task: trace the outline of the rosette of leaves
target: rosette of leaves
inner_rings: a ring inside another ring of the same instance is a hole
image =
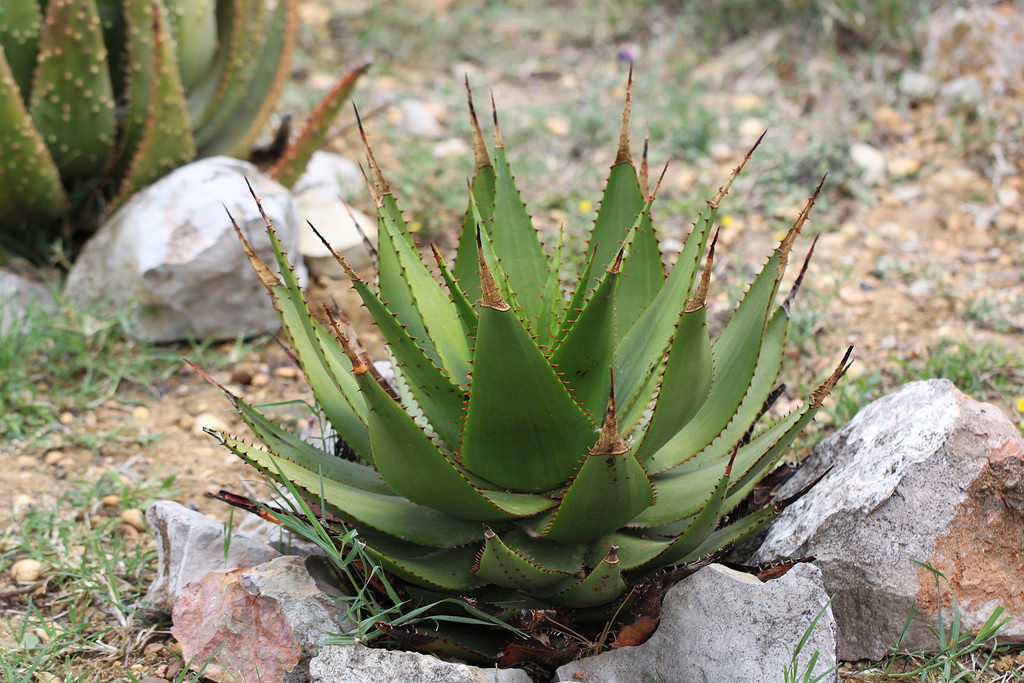
[[[0,233],[9,249],[39,253],[56,237],[70,238],[75,231],[94,229],[98,217],[120,205],[137,190],[194,158],[222,154],[245,157],[269,116],[287,75],[295,35],[297,0],[280,0],[271,8],[265,0],[4,0],[0,5],[0,219]],[[287,184],[294,181],[313,151],[310,141],[347,96],[363,67],[347,73],[324,102],[301,143],[274,172]]]
[[[495,146],[489,153],[471,104],[476,166],[458,251],[451,268],[435,247],[433,268],[422,259],[393,194],[367,146],[370,183],[378,208],[379,259],[377,287],[345,268],[390,351],[396,382],[385,381],[351,332],[329,309],[311,311],[270,224],[280,277],[240,238],[274,303],[319,405],[341,441],[336,454],[304,442],[241,399],[228,394],[262,445],[215,433],[226,447],[268,476],[294,488],[338,530],[355,528],[365,553],[404,585],[414,601],[455,594],[515,625],[527,638],[504,631],[384,629],[417,648],[507,665],[531,658],[551,666],[572,657],[615,616],[617,644],[631,643],[655,625],[658,600],[667,584],[705,564],[773,520],[783,502],[752,503],[751,493],[772,470],[845,370],[850,353],[797,410],[773,420],[763,418],[775,397],[795,286],[781,302],[777,296],[790,253],[815,200],[817,191],[752,282],[717,339],[708,332],[707,307],[719,206],[739,168],[697,218],[673,267],[665,269],[652,219],[654,193],[646,194],[646,158],[638,172],[630,156],[628,96],[619,145],[578,276],[562,281],[568,262],[561,243],[544,246],[515,185],[495,114]]]

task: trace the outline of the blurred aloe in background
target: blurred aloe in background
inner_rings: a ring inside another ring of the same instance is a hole
[[[135,191],[195,158],[216,155],[246,156],[270,115],[288,73],[295,35],[297,0],[280,0],[272,7],[262,0],[9,0],[0,2],[0,251],[41,260],[56,242],[66,252],[72,252],[101,219],[126,201]],[[327,97],[334,99],[318,108],[318,124],[324,125],[347,95],[364,66],[348,73]],[[288,168],[275,169],[274,174],[294,178],[312,153],[311,134],[305,133],[299,151],[286,155]]]

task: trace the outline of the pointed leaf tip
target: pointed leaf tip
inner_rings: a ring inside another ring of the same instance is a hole
[[[648,197],[648,202],[653,202],[657,195],[660,189],[662,183],[669,167],[671,160],[667,160],[661,172],[653,190]]]
[[[273,271],[257,253],[226,206],[222,205],[224,208],[249,261],[261,282],[268,290],[272,292],[273,288],[281,284],[277,276]]]
[[[472,97],[472,93],[467,74],[465,77],[465,85],[467,93],[467,99],[470,116],[473,142],[475,169],[477,172],[482,168],[492,166],[491,162],[487,149],[485,140],[478,119]]]
[[[500,130],[494,93],[493,94],[493,89],[490,94],[492,109],[492,115],[494,128],[495,144],[496,148],[504,148],[504,146]]]
[[[391,190],[374,156],[367,137],[357,106],[353,102],[353,107],[355,114],[360,137],[365,149],[372,185],[371,189],[378,204],[380,203],[380,197],[391,193]]]
[[[502,297],[485,258],[481,240],[479,233],[477,234],[478,246],[478,257],[480,269],[481,285],[481,305],[499,311],[508,311],[511,307]]]
[[[597,442],[589,451],[589,455],[620,455],[628,452],[628,447],[619,434],[614,385],[614,369],[610,367],[611,385],[606,413],[600,435]]]
[[[742,171],[754,152],[761,143],[766,135],[767,130],[765,130],[746,153],[738,166],[734,168],[725,184],[719,188],[711,202],[712,207],[717,207],[730,189],[732,184]]]
[[[716,243],[719,235],[719,229],[716,229],[709,246],[708,253],[706,257],[705,266],[698,284],[693,296],[687,304],[686,308],[686,312],[692,312],[698,310],[704,306],[710,286],[710,281],[712,273]]]
[[[632,75],[632,64],[631,66],[627,83],[624,108],[622,118],[622,122],[616,158],[615,165],[624,164],[631,164],[632,160],[630,148],[631,103]]]
[[[820,408],[823,404],[825,398],[847,371],[853,362],[851,358],[854,347],[851,344],[846,351],[842,359],[834,371],[810,396],[810,408]]]
[[[362,358],[353,347],[351,341],[341,328],[339,321],[335,317],[326,303],[322,303],[322,307],[327,317],[330,326],[336,338],[342,346],[344,352],[349,359],[352,365],[352,371],[354,375],[358,375],[368,372],[367,365]]]

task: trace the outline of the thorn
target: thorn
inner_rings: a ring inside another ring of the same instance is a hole
[[[492,107],[492,115],[494,128],[495,142],[496,148],[504,148],[503,141],[501,136],[493,89],[490,94]]]
[[[717,193],[711,201],[711,205],[716,208],[724,197],[726,196],[732,184],[741,172],[753,153],[762,142],[768,131],[765,130],[745,155],[738,166],[734,168],[726,183],[718,189]]]
[[[376,248],[365,232],[356,218],[350,206],[339,197],[339,200],[348,214],[351,220],[353,225],[360,236],[364,247],[368,251],[372,265],[375,269],[379,260],[379,255]]]
[[[801,287],[805,276],[817,242],[820,235],[815,235],[811,245],[805,257],[797,277],[793,285],[782,304],[784,308],[787,312]]]
[[[390,194],[391,190],[383,175],[381,170],[373,154],[370,146],[359,114],[358,107],[353,103],[358,128],[366,153],[367,159],[367,163],[370,169],[370,175],[372,179],[375,198],[379,201],[378,196]]]
[[[665,164],[659,177],[656,183],[654,190],[648,197],[648,202],[653,202],[659,190],[668,168],[671,160],[665,162]]]
[[[329,324],[337,339],[341,344],[346,355],[349,359],[353,367],[352,371],[354,375],[359,375],[367,372],[368,369],[366,364],[353,347],[351,341],[341,328],[337,320],[326,304],[322,304],[323,308],[328,318]]]
[[[723,476],[727,479],[731,476],[733,466],[742,442],[738,442],[734,447],[732,451]]]
[[[611,385],[606,413],[599,438],[589,452],[590,455],[620,455],[628,452],[628,447],[619,434],[614,385],[614,369],[609,365],[609,373],[611,377]]]
[[[825,398],[847,371],[852,363],[851,357],[854,348],[851,344],[846,351],[842,359],[834,371],[810,396],[810,408],[820,408],[823,404]]]
[[[465,85],[467,93],[467,98],[471,121],[474,154],[475,170],[479,171],[482,168],[491,166],[491,161],[488,154],[485,140],[478,119],[473,102],[471,90],[467,74],[465,77]]]
[[[645,122],[645,135],[642,154],[640,172],[639,170],[638,179],[643,196],[647,196],[648,192],[648,175],[649,169],[648,165],[649,131],[649,122]]]
[[[706,259],[705,266],[696,290],[692,298],[687,304],[685,311],[692,312],[700,309],[705,304],[710,285],[710,280],[712,272],[716,244],[719,234],[719,229],[716,229],[711,241]]]
[[[268,290],[272,295],[274,286],[282,285],[277,276],[269,266],[261,259],[245,236],[240,227],[226,206],[222,204],[236,234],[249,261],[261,282]]]
[[[822,189],[824,183],[827,176],[827,172],[821,179],[812,194],[807,200],[801,212],[781,242],[778,249],[781,255],[780,263],[778,269],[780,278],[787,264],[789,254],[796,239],[809,216],[811,210]]]
[[[204,370],[187,359],[182,360],[193,370],[208,382],[220,390],[229,400],[237,410],[239,406],[239,399],[232,393],[222,385],[215,380]]]
[[[627,83],[624,108],[622,118],[622,123],[616,158],[614,164],[618,165],[632,162],[630,147],[631,100],[632,76],[632,65],[631,63]]]
[[[484,255],[480,234],[477,230],[478,257],[480,269],[481,285],[481,305],[498,311],[507,311],[511,308],[507,302],[503,299],[489,267],[486,262]]]

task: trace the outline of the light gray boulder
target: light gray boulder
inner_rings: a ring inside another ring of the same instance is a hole
[[[0,269],[0,334],[4,333],[14,325],[24,322],[32,317],[31,310],[36,309],[45,315],[56,310],[57,306],[49,288],[45,285],[4,269]]]
[[[880,659],[896,643],[912,604],[916,603],[916,615],[902,646],[912,649],[936,646],[929,626],[936,625],[937,597],[934,575],[913,561],[927,562],[945,574],[958,599],[964,629],[977,629],[1000,604],[1012,618],[1003,637],[1011,641],[1024,639],[1024,564],[1019,560],[1024,533],[1024,441],[1018,428],[993,406],[973,400],[944,379],[912,383],[862,409],[847,426],[818,445],[799,472],[778,493],[779,498],[789,496],[832,467],[825,478],[775,520],[752,562],[768,562],[787,557],[814,555],[830,596],[838,628],[840,659]],[[949,605],[949,592],[945,589],[943,603]]]
[[[370,648],[359,645],[326,645],[310,663],[310,680],[314,683],[335,683],[341,681],[348,683],[531,683],[530,677],[521,669],[481,668],[464,664],[444,661],[432,656],[413,652],[393,651]]]
[[[260,538],[238,533],[232,535],[225,556],[226,532],[224,524],[172,501],[156,501],[146,512],[146,518],[157,539],[157,575],[142,601],[145,610],[153,615],[168,615],[185,585],[200,579],[210,571],[235,569],[239,567],[251,567],[276,558],[281,554],[266,541]]]
[[[677,683],[783,681],[784,667],[791,665],[793,651],[820,613],[807,641],[797,656],[798,672],[824,676],[822,682],[837,681],[836,674],[828,672],[836,665],[836,631],[818,568],[806,563],[796,565],[780,578],[762,582],[755,577],[714,564],[681,581],[665,594],[660,625],[648,641],[641,645],[617,649],[567,664],[557,669],[556,680],[589,683],[655,680]],[[808,671],[808,663],[815,653],[819,655],[812,672]]]
[[[301,278],[305,276],[297,246],[301,218],[292,194],[245,161],[215,156],[183,166],[137,194],[102,226],[85,246],[67,277],[65,291],[74,304],[119,307],[136,304],[137,336],[159,342],[187,339],[231,338],[276,330],[280,322],[263,286],[251,268],[224,209],[228,209],[260,256],[272,265],[274,261],[264,222],[244,182],[249,178]]]

